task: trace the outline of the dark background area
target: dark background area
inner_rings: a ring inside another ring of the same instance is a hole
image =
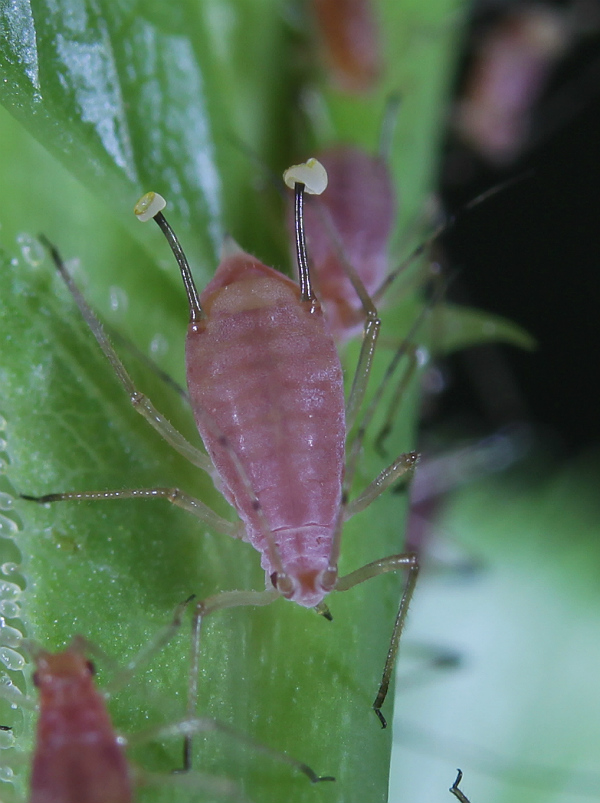
[[[600,411],[598,407],[598,354],[600,338],[600,32],[589,28],[559,62],[533,111],[532,140],[516,161],[502,169],[490,166],[449,132],[445,149],[441,189],[445,209],[451,213],[488,188],[511,176],[533,171],[522,180],[463,216],[443,239],[442,251],[445,264],[457,276],[449,293],[454,299],[507,317],[522,326],[538,340],[538,350],[531,354],[507,347],[478,347],[456,357],[444,368],[449,380],[441,414],[448,420],[458,417],[469,428],[484,431],[514,420],[531,420],[538,434],[557,456],[568,456],[600,442]],[[457,96],[472,64],[472,48],[484,31],[505,13],[504,7],[475,15],[468,48],[457,82]]]

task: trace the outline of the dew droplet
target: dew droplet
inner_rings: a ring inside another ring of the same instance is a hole
[[[162,356],[168,353],[169,349],[169,343],[165,336],[160,333],[156,333],[152,339],[149,346],[149,350],[151,355],[155,357],[158,356]]]
[[[11,782],[14,776],[13,769],[8,766],[2,766],[0,769],[0,781],[7,782]]]
[[[0,414],[0,430],[5,430],[7,425],[7,423],[6,419],[2,416]]]
[[[8,749],[15,746],[15,739],[12,730],[0,730],[0,750]]]
[[[7,441],[3,438],[0,437],[0,451],[4,451],[6,449],[7,445]]]
[[[7,617],[12,619],[20,617],[21,611],[20,605],[16,602],[8,600],[0,600],[0,614]]]
[[[14,671],[18,671],[23,669],[25,665],[25,659],[21,654],[8,647],[0,647],[0,661],[5,665],[7,669]]]
[[[15,267],[18,266],[19,262],[17,258],[15,257],[13,257],[10,261],[11,266]]]
[[[5,473],[8,463],[6,459],[4,457],[0,456],[0,473]]]
[[[122,288],[118,286],[111,286],[109,289],[109,299],[110,307],[113,312],[126,312],[128,307],[129,300],[126,291]]]
[[[25,233],[19,233],[16,238],[17,243],[19,246],[24,259],[27,263],[33,267],[37,267],[44,259],[45,255],[44,250],[40,242],[35,238],[29,234]]]
[[[5,516],[0,515],[0,537],[10,537],[18,532],[18,525],[11,519]]]
[[[0,598],[7,599],[18,599],[21,595],[21,588],[17,584],[6,581],[0,581]]]
[[[0,510],[3,510],[7,511],[13,509],[14,501],[14,497],[6,492],[0,492]]]
[[[12,562],[6,562],[0,566],[0,571],[5,575],[11,575],[17,572],[19,568],[17,563]]]
[[[4,617],[0,616],[0,642],[3,646],[17,648],[22,644],[23,634],[18,629],[6,624]]]

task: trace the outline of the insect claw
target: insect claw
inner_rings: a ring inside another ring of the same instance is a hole
[[[336,780],[337,779],[333,776],[316,776],[312,782],[313,783],[328,782],[326,781],[335,782]]]
[[[381,712],[382,711],[378,708],[374,707],[373,709],[381,724],[383,730],[387,728],[387,721]]]

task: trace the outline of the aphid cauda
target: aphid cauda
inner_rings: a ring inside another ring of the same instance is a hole
[[[343,522],[366,507],[389,485],[412,472],[418,456],[412,452],[399,456],[355,500],[347,501],[354,468],[344,469],[345,417],[342,372],[337,352],[313,290],[303,235],[304,182],[297,180],[295,193],[300,286],[239,249],[227,249],[214,278],[199,296],[184,253],[161,211],[166,202],[151,192],[139,202],[135,210],[141,220],[155,219],[170,243],[182,273],[190,310],[186,352],[188,387],[196,423],[210,457],[190,446],[136,389],[97,320],[68,275],[56,250],[51,247],[53,259],[135,407],[174,447],[213,477],[243,521],[243,527],[222,520],[200,501],[176,489],[160,488],[51,494],[35,498],[39,503],[71,499],[100,500],[143,497],[163,498],[191,512],[217,529],[251,542],[260,553],[268,584],[265,591],[226,591],[199,602],[196,608],[196,644],[190,684],[190,709],[194,711],[200,623],[209,612],[228,607],[269,604],[281,596],[327,615],[324,599],[332,590],[343,591],[382,573],[408,569],[408,579],[398,612],[381,684],[373,706],[383,725],[385,721],[380,711],[387,692],[405,618],[418,573],[418,562],[413,554],[396,554],[368,564],[341,578],[337,570]],[[355,383],[346,407],[359,410],[367,376]]]
[[[187,717],[166,726],[153,728],[137,736],[123,738],[116,733],[107,709],[105,695],[98,690],[94,682],[95,668],[89,657],[100,651],[81,636],[76,636],[63,651],[52,653],[26,640],[23,645],[33,658],[36,667],[32,682],[39,692],[39,712],[31,771],[28,803],[132,803],[135,798],[134,788],[137,784],[182,787],[197,792],[209,792],[217,798],[249,803],[237,784],[227,779],[195,773],[163,775],[153,774],[132,765],[127,758],[125,749],[127,745],[169,737],[204,732],[221,732],[258,752],[284,763],[305,774],[313,783],[333,778],[320,778],[306,765],[254,741],[215,720],[207,718]],[[130,679],[140,664],[166,645],[179,627],[186,602],[177,609],[174,619],[129,665],[116,675],[116,685],[121,686]]]

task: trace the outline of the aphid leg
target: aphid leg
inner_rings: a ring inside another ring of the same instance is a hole
[[[206,454],[189,443],[155,407],[148,398],[137,390],[124,365],[107,337],[99,320],[86,301],[71,277],[56,247],[43,235],[39,239],[49,251],[56,267],[98,343],[111,365],[118,379],[129,397],[131,404],[170,445],[192,463],[214,478],[215,474],[211,461]]]
[[[218,531],[236,538],[241,538],[243,534],[243,529],[240,522],[231,522],[221,517],[200,500],[187,494],[176,488],[151,488],[149,489],[128,489],[91,492],[67,492],[48,494],[41,496],[21,495],[22,499],[43,504],[69,500],[84,501],[100,501],[130,499],[163,499],[189,512],[208,525]]]
[[[449,790],[461,803],[470,803],[469,799],[468,799],[460,789],[459,786],[462,780],[463,774],[459,768],[457,771],[457,776],[452,786]]]
[[[262,591],[248,590],[236,590],[221,592],[198,602],[195,608],[192,622],[191,654],[188,687],[188,700],[187,713],[190,720],[195,718],[198,700],[198,679],[199,675],[202,625],[205,617],[214,611],[234,607],[257,606],[264,606],[273,602],[281,596],[276,587]],[[183,753],[183,771],[189,771],[192,766],[192,734],[185,734]]]
[[[176,722],[150,729],[128,740],[129,745],[134,745],[144,742],[161,738],[177,737],[182,735],[189,737],[202,733],[216,732],[222,733],[257,753],[264,755],[274,760],[288,765],[307,776],[312,783],[336,780],[331,776],[319,776],[308,765],[289,756],[285,753],[262,744],[226,724],[207,717],[188,716]],[[184,773],[178,773],[176,777],[185,777]],[[196,777],[202,777],[190,770],[191,774]]]
[[[402,453],[396,460],[387,467],[354,499],[345,506],[344,520],[348,520],[367,507],[390,486],[403,477],[409,483],[415,469],[420,455],[415,452]]]
[[[139,787],[165,787],[172,790],[171,794],[176,795],[176,790],[181,790],[202,795],[202,799],[231,801],[233,803],[252,803],[236,782],[227,778],[190,771],[189,773],[153,773],[133,767],[135,783]]]
[[[390,402],[383,422],[375,438],[374,443],[375,450],[382,455],[386,454],[384,443],[391,431],[395,420],[397,419],[398,411],[407,390],[413,378],[418,365],[418,348],[409,342],[404,345],[404,351],[408,361],[406,368],[398,380],[395,390],[392,393]],[[386,375],[381,384],[387,383],[387,370]]]
[[[335,591],[346,591],[363,582],[379,575],[408,568],[408,575],[398,610],[383,671],[381,683],[373,704],[373,708],[383,727],[387,727],[387,722],[381,711],[384,702],[388,691],[410,602],[415,588],[419,570],[417,555],[410,553],[391,556],[372,562],[337,580]]]
[[[148,662],[168,645],[181,627],[183,615],[188,606],[194,598],[193,594],[176,607],[171,621],[166,625],[141,649],[130,659],[126,666],[118,669],[111,680],[105,687],[105,694],[110,695],[115,694],[127,685],[142,666]],[[93,654],[98,653],[98,647],[85,641],[87,651]]]

